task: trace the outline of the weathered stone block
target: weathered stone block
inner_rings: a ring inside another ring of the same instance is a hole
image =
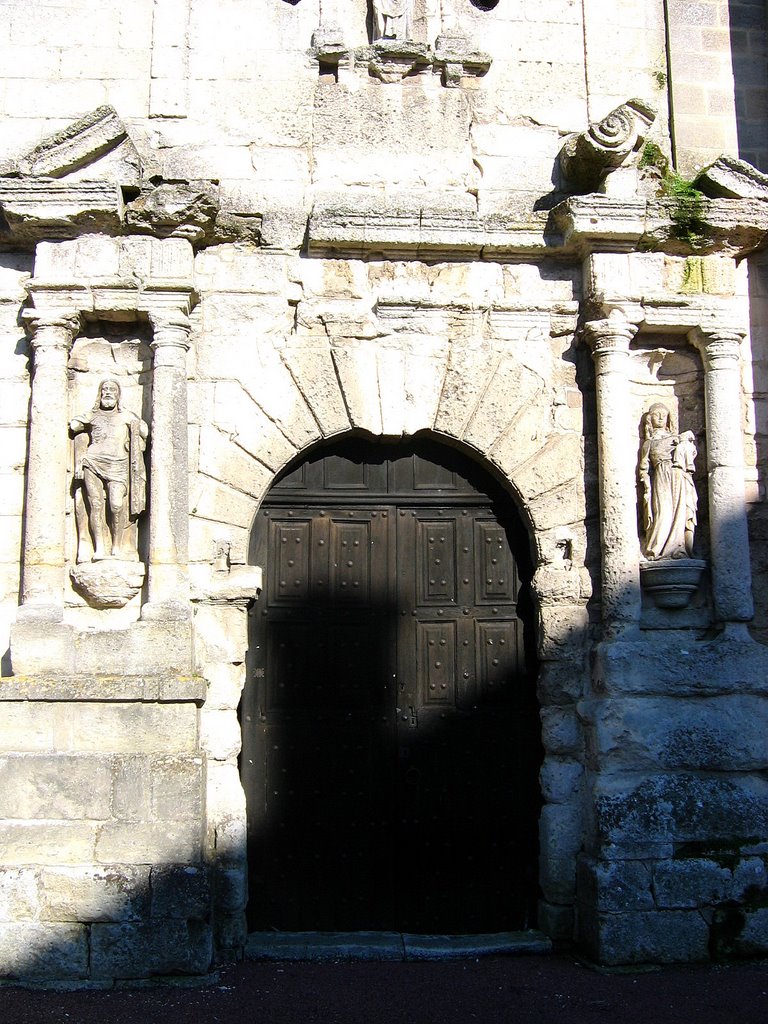
[[[206,920],[210,912],[211,891],[208,868],[184,864],[175,865],[171,864],[151,868],[151,914],[153,919],[165,919]]]
[[[211,759],[227,761],[236,758],[241,748],[241,733],[236,711],[224,710],[209,710],[205,708],[201,712],[201,746]]]
[[[583,737],[581,733],[581,726],[577,719],[573,702],[582,696],[588,676],[584,664],[578,658],[569,658],[562,661],[547,662],[541,665],[537,682],[537,689],[540,701],[547,707],[542,709],[542,719],[544,724],[544,713],[556,715],[552,705],[563,705],[563,714],[569,715],[577,730],[574,734],[579,749],[583,749]],[[557,720],[553,717],[553,723]]]
[[[40,703],[18,702],[4,702],[0,716],[0,752],[13,752],[54,751],[54,730],[56,718],[56,710],[53,705]]]
[[[734,949],[738,954],[746,956],[754,956],[765,955],[768,950],[768,908],[762,907],[756,910],[747,912],[744,916],[744,927],[734,940]]]
[[[687,859],[683,860],[662,862],[653,868],[653,888],[657,906],[664,908],[691,908],[717,903],[725,899],[731,886],[731,872],[713,861],[704,859]]]
[[[768,889],[768,863],[764,857],[754,856],[746,856],[737,862],[733,868],[729,897],[734,900],[752,902],[756,899],[762,898]]]
[[[578,896],[580,903],[589,905],[597,910],[620,913],[632,910],[652,910],[655,905],[651,888],[651,872],[649,866],[643,862],[626,860],[605,862],[583,858],[579,860],[577,876]]]
[[[251,526],[258,502],[255,498],[204,476],[199,476],[190,483],[190,505],[192,517],[196,515],[219,524],[247,529]]]
[[[205,673],[207,684],[206,708],[210,710],[237,709],[239,705],[245,680],[245,669],[244,664],[211,663],[205,667]]]
[[[75,634],[75,665],[79,673],[98,675],[123,675],[125,664],[130,664],[134,675],[155,675],[163,673],[188,674],[192,668],[191,626],[187,621],[137,621],[127,630],[85,631]],[[43,671],[62,672],[61,668],[49,659],[48,663],[41,666]]]
[[[254,401],[252,397],[236,382],[222,381],[215,384],[214,422],[221,429],[227,432],[235,443],[274,470],[281,468],[297,455],[297,450],[277,426]]]
[[[268,487],[272,478],[271,472],[263,465],[239,447],[228,437],[216,428],[203,426],[200,432],[200,452],[199,467],[201,472],[228,485],[255,497],[261,496]]]
[[[350,422],[334,365],[328,340],[299,338],[297,343],[287,344],[281,353],[285,362],[319,424],[324,437],[350,430]]]
[[[542,795],[546,801],[553,803],[564,803],[576,798],[580,790],[580,785],[584,772],[583,765],[574,761],[551,757],[547,757],[542,765],[540,776]]]
[[[10,636],[10,644],[12,665],[14,674],[30,675],[53,670],[66,674],[73,673],[75,665],[75,656],[73,640],[73,629],[70,625],[17,620],[11,627]]]
[[[545,900],[540,900],[538,907],[538,928],[556,942],[569,943],[573,941],[575,929],[575,909],[573,905],[561,905],[550,903]]]
[[[215,897],[215,904],[217,911],[236,912],[244,911],[248,896],[247,874],[245,862],[241,862],[232,864],[218,863],[215,868],[213,878],[213,886]]]
[[[580,605],[547,605],[539,607],[538,654],[544,660],[557,660],[579,656],[586,646],[588,638],[587,633],[589,618],[587,609]]]
[[[154,823],[138,823],[106,822],[99,830],[95,848],[95,854],[88,858],[98,864],[122,863],[131,864],[147,864],[169,862],[195,863],[200,861],[202,854],[202,827],[200,822],[176,821],[166,821]]]
[[[595,821],[598,836],[603,844],[684,842],[689,841],[712,842],[765,834],[768,829],[768,783],[760,777],[735,775],[698,777],[688,774],[679,775],[603,776],[597,782],[594,795]]]
[[[583,735],[580,721],[573,706],[551,706],[541,708],[542,732],[542,740],[546,751],[550,754],[556,756],[565,756],[579,754],[583,749]]]
[[[153,819],[158,821],[169,820],[179,820],[200,821],[203,809],[203,764],[201,758],[166,757],[152,759],[149,771],[151,782],[151,811]]]
[[[122,821],[147,821],[151,818],[150,802],[151,786],[150,759],[145,756],[121,756],[113,759],[113,776],[112,813],[115,818]]]
[[[36,872],[32,868],[14,867],[2,867],[0,871],[0,922],[6,921],[10,922],[36,918],[38,916],[40,904],[38,892],[38,884]]]
[[[49,923],[24,922],[0,924],[0,975],[9,978],[73,979],[86,977],[89,971],[87,930],[84,925]]]
[[[94,924],[91,929],[91,975],[95,978],[139,978],[154,975],[185,974],[203,974],[208,970],[212,956],[212,937],[210,927],[199,922],[163,919],[147,924]]]
[[[233,861],[242,861],[246,855],[246,803],[237,765],[231,762],[210,761],[208,765],[207,776],[207,808],[209,825],[212,829],[217,856]]]
[[[76,866],[70,867],[44,868],[40,870],[40,917],[49,921],[74,922],[111,922],[142,919],[149,911],[149,868],[122,864],[99,867]]]
[[[244,660],[244,654],[247,647],[247,612],[245,608],[237,606],[201,606],[195,608],[195,624],[197,644],[196,651],[198,659],[201,663],[211,662],[240,663]]]
[[[763,723],[768,712],[768,697],[735,695],[705,699],[666,697],[591,700],[579,704],[579,713],[588,724],[590,764],[603,770],[670,768],[711,771],[760,769],[768,765],[768,739]]]
[[[26,754],[0,757],[0,817],[23,819],[106,819],[110,813],[111,781],[111,764],[108,758],[57,754]]]
[[[248,930],[246,916],[243,912],[226,913],[216,914],[214,922],[214,937],[218,961],[230,959],[240,959],[248,937]]]
[[[109,752],[130,754],[179,752],[192,753],[197,749],[197,710],[193,703],[126,703],[120,702],[104,703],[88,702],[62,708],[62,721],[59,728],[66,738],[66,744],[71,750]]]
[[[67,822],[34,822],[0,821],[0,864],[15,865],[76,863],[89,863],[93,860],[98,824],[89,821]]]
[[[600,913],[580,903],[579,910],[579,938],[593,958],[604,964],[694,962],[708,959],[709,927],[700,912],[678,910],[647,912],[641,911],[625,913]]]
[[[573,898],[576,888],[576,858],[582,844],[582,824],[579,804],[546,804],[542,809],[539,826],[540,846],[540,882],[546,900],[555,903],[565,903]]]

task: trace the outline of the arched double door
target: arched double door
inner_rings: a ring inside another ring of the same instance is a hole
[[[259,930],[393,930],[428,933],[468,933],[517,929],[529,925],[536,898],[539,732],[530,656],[530,620],[526,607],[527,539],[505,495],[476,464],[447,447],[426,440],[388,445],[351,440],[319,447],[278,479],[259,513],[253,532],[252,561],[265,567],[265,590],[252,611],[248,676],[242,709],[242,776],[248,804],[250,927]]]

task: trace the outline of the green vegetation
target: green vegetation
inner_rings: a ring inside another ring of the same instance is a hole
[[[692,184],[674,171],[668,170],[662,181],[662,195],[673,201],[670,217],[673,223],[672,232],[674,237],[688,244],[694,249],[702,245],[705,238],[705,227],[703,217],[703,195]]]
[[[653,77],[659,90],[664,89],[667,83],[667,75],[665,71],[661,70],[657,70],[652,73],[652,77]]]
[[[703,195],[691,182],[684,178],[669,166],[669,161],[658,146],[652,142],[646,142],[641,153],[639,167],[656,167],[660,174],[660,195],[672,201],[670,215],[672,222],[672,233],[674,237],[696,249],[705,241],[705,228],[703,216]]]
[[[641,154],[638,167],[642,168],[651,167],[656,167],[663,175],[667,173],[669,168],[669,162],[665,155],[657,144],[651,141],[647,141],[644,145]]]

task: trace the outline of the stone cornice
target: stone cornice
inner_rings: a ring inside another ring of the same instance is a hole
[[[394,330],[405,329],[411,331],[422,328],[434,334],[443,334],[459,323],[464,331],[475,329],[478,334],[502,336],[510,332],[539,330],[552,335],[567,333],[575,329],[579,306],[577,301],[530,302],[495,302],[481,307],[458,303],[454,305],[426,298],[386,296],[378,298],[374,312],[381,323],[391,322]]]
[[[361,193],[355,200],[337,194],[318,197],[309,219],[308,245],[311,254],[356,258],[374,254],[387,258],[496,258],[519,255],[550,255],[559,258],[581,258],[592,252],[615,252],[650,251],[684,255],[718,253],[739,258],[768,244],[768,201],[754,199],[700,199],[700,237],[692,244],[676,235],[675,203],[666,198],[619,198],[596,193],[569,197],[549,212],[529,209],[517,214],[479,214],[474,198],[468,194],[409,196],[395,202],[380,194]]]
[[[4,230],[0,232],[0,243],[4,248],[27,249],[42,240],[57,240],[70,239],[86,233],[116,234],[121,230],[124,211],[121,189],[117,183],[106,181],[60,181],[49,178],[0,178],[0,226],[4,223]]]
[[[597,194],[570,197],[552,210],[552,221],[561,234],[563,250],[586,254],[602,251],[613,252],[650,251],[686,255],[694,252],[699,255],[715,253],[741,257],[768,244],[768,201],[753,199],[700,199],[697,228],[700,234],[695,247],[676,235],[674,200],[661,198],[618,198]]]

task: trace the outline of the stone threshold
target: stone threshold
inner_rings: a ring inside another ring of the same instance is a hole
[[[245,959],[263,961],[308,961],[313,962],[337,960],[362,961],[414,961],[476,958],[480,956],[543,954],[552,952],[552,942],[545,934],[535,930],[467,935],[424,935],[393,932],[256,932],[249,934],[245,949]]]

